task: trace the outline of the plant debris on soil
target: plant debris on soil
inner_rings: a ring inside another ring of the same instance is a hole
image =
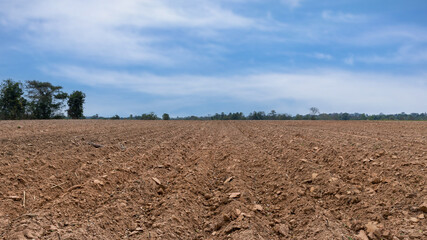
[[[0,121],[0,239],[250,239],[427,239],[426,215],[427,211],[427,122],[313,121],[160,121],[51,120],[47,121]]]

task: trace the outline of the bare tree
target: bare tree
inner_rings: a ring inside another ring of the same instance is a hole
[[[319,114],[319,109],[316,107],[311,107],[310,110],[310,115],[315,115]]]
[[[316,115],[318,115],[320,113],[318,108],[316,107],[311,107],[310,110],[311,119],[314,120],[316,120]]]

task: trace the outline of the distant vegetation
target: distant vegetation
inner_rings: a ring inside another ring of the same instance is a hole
[[[75,91],[69,95],[62,91],[62,86],[55,86],[48,82],[42,82],[34,80],[26,81],[25,84],[15,81],[11,79],[3,80],[0,86],[0,119],[6,120],[29,119],[59,119],[66,118],[63,113],[62,110],[65,105],[65,101],[68,99],[68,108],[67,112],[69,117],[74,119],[83,118],[83,106],[85,99],[85,94],[80,91]]]
[[[298,114],[294,116],[287,114],[279,114],[274,110],[267,114],[263,111],[255,111],[246,116],[242,112],[230,113],[227,114],[223,113],[219,114],[219,112],[212,116],[204,116],[200,117],[194,116],[175,118],[181,120],[413,120],[411,121],[420,120],[427,120],[427,113],[413,113],[409,114],[405,113],[393,114],[372,114],[372,115],[360,113],[320,113],[319,109],[315,108],[310,108],[310,113],[305,115]]]
[[[170,118],[169,114],[165,113],[162,115],[162,119],[165,120],[170,120]]]
[[[68,108],[66,111],[69,118],[76,119],[85,118],[83,114],[84,106],[86,95],[80,91],[74,91],[70,94],[63,92],[61,86],[55,86],[48,82],[42,82],[33,80],[23,83],[7,79],[0,84],[0,120],[35,119],[64,119],[63,109],[66,100]],[[97,114],[86,118],[93,119],[110,119],[149,120],[249,120],[410,120],[414,121],[419,120],[427,121],[427,113],[421,113],[377,114],[370,115],[362,113],[321,113],[317,107],[310,107],[309,114],[303,115],[298,114],[294,116],[285,113],[283,114],[278,113],[274,110],[267,114],[263,111],[254,111],[247,115],[241,112],[229,113],[227,114],[223,112],[207,116],[193,116],[172,118],[165,112],[160,119],[154,112],[122,118],[118,114],[111,117],[102,117]]]
[[[321,113],[316,107],[315,109],[309,108],[310,113],[305,115],[298,114],[293,116],[289,114],[280,114],[273,110],[267,114],[263,111],[255,111],[245,116],[242,112],[228,113],[229,114],[221,113],[217,113],[213,115],[205,116],[192,116],[171,118],[167,113],[162,115],[162,120],[400,120],[423,121],[427,121],[427,113],[414,113],[408,114],[404,113],[396,114],[376,114],[372,115],[356,113]],[[87,118],[94,119],[112,119],[135,120],[161,120],[156,114],[152,113],[139,115],[131,115],[125,118],[121,118],[117,115],[110,118],[100,117],[97,114]]]

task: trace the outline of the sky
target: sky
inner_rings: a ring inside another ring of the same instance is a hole
[[[206,115],[218,112],[243,112],[275,110],[280,113],[306,114],[313,105],[323,112],[396,113],[427,112],[427,0],[397,0],[224,0],[121,0],[0,0],[0,80],[11,78],[18,81],[32,80],[47,81],[64,87],[64,91],[80,90],[86,93],[85,115],[119,116],[139,115],[153,111],[159,115],[166,112],[173,116]]]

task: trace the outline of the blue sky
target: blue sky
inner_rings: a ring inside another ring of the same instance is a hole
[[[31,80],[49,81],[64,87],[65,91],[82,90],[87,94],[85,115],[99,114],[104,116],[138,114],[154,111],[159,115],[166,111],[173,116],[202,115],[218,112],[226,112],[262,110],[294,114],[299,113],[306,114],[311,106],[316,106],[323,112],[361,112],[372,113],[427,112],[427,0],[402,1],[398,0],[357,1],[353,0],[127,0],[120,1],[106,0],[0,0],[0,79]]]

